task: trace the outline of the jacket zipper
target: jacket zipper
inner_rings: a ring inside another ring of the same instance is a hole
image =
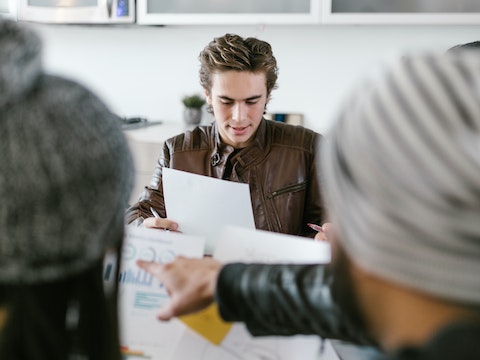
[[[283,194],[291,192],[291,193],[303,190],[306,188],[306,182],[303,182],[303,183],[292,185],[276,191],[274,191],[266,196],[268,197],[266,198],[270,199]]]

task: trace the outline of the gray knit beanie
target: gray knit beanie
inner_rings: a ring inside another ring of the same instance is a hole
[[[58,77],[44,74],[41,64],[41,42],[35,33],[23,25],[7,20],[0,20],[0,251],[0,283],[33,283],[56,280],[84,271],[102,258],[107,247],[118,246],[122,238],[124,214],[132,184],[132,161],[128,146],[119,126],[120,121],[92,92],[77,83]]]
[[[343,107],[338,120],[324,144],[322,158],[325,197],[341,243],[353,261],[366,270],[379,276],[442,298],[480,305],[480,53],[460,52],[454,54],[405,56],[397,65],[382,75],[371,85],[359,87]]]

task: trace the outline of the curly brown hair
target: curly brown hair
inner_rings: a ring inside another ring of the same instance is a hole
[[[264,41],[252,37],[244,38],[238,35],[226,33],[224,36],[215,38],[203,49],[199,56],[201,65],[199,73],[200,75],[200,83],[205,90],[210,92],[212,85],[211,74],[219,72],[232,71],[248,71],[254,73],[265,73],[266,79],[267,97],[270,95],[271,91],[277,87],[276,83],[278,75],[278,71],[276,59],[273,55],[271,45]]]

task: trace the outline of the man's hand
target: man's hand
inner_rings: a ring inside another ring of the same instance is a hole
[[[330,241],[332,240],[333,224],[331,223],[325,223],[322,225],[322,229],[315,235],[314,239],[320,241]]]
[[[222,267],[221,263],[211,258],[196,259],[179,256],[172,262],[164,264],[139,260],[138,259],[137,264],[140,268],[153,275],[162,282],[170,296],[170,301],[163,307],[159,309],[157,316],[160,320],[165,321],[175,317],[199,311],[207,307],[213,302],[216,284],[218,276]]]
[[[166,230],[177,231],[178,227],[178,224],[166,218],[154,217],[148,217],[150,218],[145,218],[143,222],[144,227],[151,228],[163,229]]]

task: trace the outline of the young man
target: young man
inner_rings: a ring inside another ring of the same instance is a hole
[[[315,159],[320,135],[302,127],[265,120],[263,115],[277,80],[277,64],[269,43],[253,38],[243,38],[237,35],[227,34],[210,42],[200,54],[200,83],[204,89],[210,111],[216,119],[211,126],[201,126],[166,141],[151,182],[138,201],[127,211],[127,219],[129,223],[139,219],[145,226],[177,230],[178,224],[166,219],[162,183],[162,168],[167,167],[222,179],[249,184],[256,229],[313,237],[316,233],[308,227],[306,223],[319,223],[323,220],[322,201],[316,176]],[[151,206],[159,214],[161,218],[152,218]]]
[[[139,262],[139,266],[159,278],[171,294],[171,302],[159,311],[159,319],[165,319],[201,309],[216,299],[222,317],[229,321],[243,321],[254,335],[318,334],[323,337],[339,337],[360,343],[377,344],[385,353],[385,358],[399,360],[480,359],[480,353],[480,200],[480,58],[474,52],[459,52],[445,55],[408,56],[371,86],[359,88],[345,105],[328,139],[324,142],[321,167],[327,207],[335,228],[331,239],[335,255],[330,266],[303,265],[221,264],[213,259],[193,259],[179,258],[169,264]]]

